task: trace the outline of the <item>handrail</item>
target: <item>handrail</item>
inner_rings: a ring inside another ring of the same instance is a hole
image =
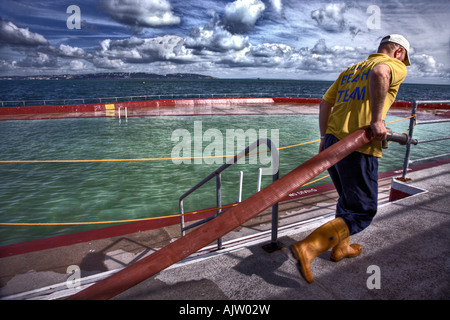
[[[43,105],[44,106],[55,104],[60,105],[78,104],[76,102],[83,104],[110,103],[152,100],[171,99],[181,98],[182,99],[204,99],[209,98],[213,99],[218,98],[250,98],[271,97],[275,96],[280,97],[307,97],[312,98],[313,96],[319,98],[319,95],[311,94],[288,93],[278,94],[280,93],[258,92],[254,92],[250,93],[217,93],[205,94],[201,93],[197,94],[193,93],[185,94],[165,94],[143,95],[139,95],[115,97],[85,98],[72,98],[50,99],[43,99],[0,101],[0,106],[2,107],[35,106]]]
[[[272,155],[272,164],[273,170],[272,172],[273,182],[279,179],[279,155],[278,150],[274,143],[270,139],[264,138],[260,138],[238,154],[231,158],[223,165],[214,171],[201,181],[182,195],[179,199],[180,217],[180,223],[182,236],[185,236],[185,231],[192,228],[205,223],[217,217],[223,213],[221,199],[221,173],[234,164],[243,157],[249,154],[249,152],[258,147],[262,144],[266,144]],[[209,181],[214,178],[216,178],[216,191],[217,213],[212,216],[199,221],[188,226],[185,226],[184,213],[184,207],[183,203],[184,199]],[[278,214],[278,203],[272,206],[272,245],[276,244],[277,238]],[[220,237],[217,241],[219,251],[222,247],[222,242]]]
[[[417,121],[416,116],[417,109],[419,105],[428,104],[450,104],[450,100],[444,100],[440,101],[434,100],[414,100],[412,106],[412,111],[411,113],[413,117],[411,117],[409,126],[408,135],[411,140],[413,136],[414,127],[417,125],[431,124],[435,123],[450,122],[450,119],[445,119],[422,121]],[[407,144],[406,149],[403,167],[403,172],[401,180],[405,181],[407,180],[406,175],[410,164],[417,162],[448,156],[450,155],[449,153],[440,154],[435,156],[428,157],[412,160],[410,160],[411,144]],[[450,139],[450,136],[438,137],[440,138],[427,139],[417,140],[418,144],[420,144]]]
[[[416,105],[423,104],[450,104],[450,100],[416,100],[414,101],[418,104]]]

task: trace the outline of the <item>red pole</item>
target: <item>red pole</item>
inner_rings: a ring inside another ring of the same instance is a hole
[[[358,130],[322,152],[254,195],[230,210],[156,252],[111,276],[68,298],[70,300],[109,299],[132,287],[194,253],[235,229],[261,212],[275,204],[281,199],[297,189],[348,155],[372,140],[370,128]]]

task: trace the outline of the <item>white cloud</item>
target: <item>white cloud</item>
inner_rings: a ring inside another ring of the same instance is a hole
[[[104,40],[100,43],[100,47],[94,54],[93,62],[97,67],[104,68],[117,68],[121,67],[126,63],[132,64],[151,63],[161,61],[170,61],[178,63],[190,63],[195,57],[191,54],[191,50],[184,47],[184,39],[178,36],[173,36],[167,35],[162,37],[148,38],[143,39],[135,37],[123,40],[114,40],[108,39]]]
[[[17,67],[28,68],[44,69],[51,68],[56,68],[58,65],[57,57],[52,55],[47,54],[42,52],[36,52],[28,54],[26,58],[17,62]]]
[[[265,76],[289,74],[293,77],[297,74],[307,75],[310,78],[318,76],[327,76],[330,80],[345,68],[352,64],[365,59],[369,54],[366,48],[361,47],[341,46],[328,46],[324,39],[319,39],[312,48],[304,47],[300,48],[278,43],[266,43],[254,45],[251,44],[243,50],[239,51],[230,51],[216,59],[216,64],[229,68],[246,68],[246,70],[260,70],[260,72],[265,72]]]
[[[278,14],[282,15],[283,9],[283,5],[282,0],[270,0],[271,4],[274,9]]]
[[[86,56],[86,52],[82,49],[77,47],[72,47],[68,45],[62,44],[61,44],[58,49],[57,52],[58,56],[68,58],[81,58]]]
[[[155,28],[180,24],[181,20],[180,18],[174,14],[172,6],[169,1],[165,0],[100,0],[101,7],[115,20],[124,24],[136,27],[148,27]]]
[[[226,5],[224,9],[224,14],[222,18],[215,11],[209,10],[212,18],[206,25],[192,28],[190,35],[186,39],[186,46],[196,50],[196,53],[208,59],[213,58],[220,62],[227,61],[241,61],[246,60],[245,56],[248,54],[251,46],[249,37],[243,34],[248,33],[254,26],[266,8],[263,2],[259,0],[237,0]],[[219,56],[214,53],[228,53],[225,55]]]
[[[16,61],[11,62],[1,59],[0,60],[0,71],[7,72],[13,71],[15,68]]]
[[[257,20],[261,18],[262,14],[266,8],[265,4],[259,0],[237,0],[233,2],[226,5],[225,9],[225,13],[223,18],[223,22],[228,30],[233,33],[237,33],[244,34],[249,32],[256,24]]]
[[[120,59],[115,59],[107,57],[102,56],[96,57],[98,56],[94,57],[92,62],[97,68],[110,69],[118,69],[123,68],[126,64]]]
[[[418,69],[422,72],[430,73],[434,73],[438,72],[439,68],[439,67],[434,57],[425,54],[421,54],[421,55],[414,56],[415,64],[416,64]]]
[[[447,78],[450,76],[450,67],[446,69],[444,64],[437,62],[433,56],[425,54],[413,54],[411,58],[411,71],[418,75],[422,77],[437,77],[435,76]]]
[[[77,60],[73,60],[71,61],[70,62],[70,70],[73,71],[80,72],[78,71],[83,71],[87,70],[87,66],[83,61]]]
[[[48,40],[43,36],[38,33],[30,32],[28,28],[21,28],[17,27],[14,23],[8,21],[0,20],[0,43],[16,46],[34,47],[39,46],[45,46],[49,45]]]
[[[269,67],[286,68],[290,68],[296,66],[293,64],[298,58],[298,52],[292,47],[287,45],[274,43],[266,43],[252,47],[250,53],[252,57],[254,65],[261,66]]]
[[[356,36],[359,33],[367,29],[367,20],[366,9],[368,8],[363,5],[349,2],[350,3],[334,3],[325,5],[325,7],[311,11],[311,18],[316,21],[316,22],[319,27],[327,32],[336,33],[349,32],[352,36]]]
[[[216,52],[225,52],[231,50],[238,51],[243,49],[249,45],[249,40],[247,36],[237,35],[233,34],[226,30],[219,24],[215,24],[214,26],[207,26],[195,28],[192,30],[190,36],[186,40],[186,44],[189,48],[193,48],[199,50],[206,50]]]
[[[327,30],[332,31],[336,30],[341,31],[344,27],[344,19],[343,14],[346,8],[346,3],[340,3],[338,4],[329,4],[324,8],[315,10],[311,12],[311,18],[315,20],[319,26]]]

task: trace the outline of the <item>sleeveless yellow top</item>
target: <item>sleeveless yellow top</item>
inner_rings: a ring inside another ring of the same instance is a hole
[[[369,89],[369,83],[370,73],[373,68],[381,63],[389,66],[392,74],[392,78],[387,97],[385,101],[383,112],[383,119],[385,119],[387,112],[395,100],[398,91],[401,84],[405,78],[407,73],[406,66],[400,61],[381,53],[377,53],[369,56],[367,60],[361,62],[351,66],[341,73],[339,77],[327,91],[323,97],[324,100],[333,105],[333,108],[328,121],[328,127],[326,133],[332,134],[339,139],[342,139],[351,133],[363,127],[369,126],[371,121],[371,113]],[[382,154],[381,141],[372,141],[371,143],[357,150],[359,152],[375,156],[381,158]]]

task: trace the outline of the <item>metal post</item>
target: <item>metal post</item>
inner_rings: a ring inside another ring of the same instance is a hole
[[[415,120],[417,108],[417,100],[414,100],[413,102],[411,115],[413,116],[410,120],[409,130],[408,135],[411,140],[413,136],[413,132],[415,124],[416,118]],[[404,160],[403,171],[402,180],[404,181],[406,180],[406,176],[409,166],[410,153],[411,145],[407,143],[406,147],[406,151]]]
[[[184,236],[185,236],[185,228],[184,211],[183,200],[181,199],[179,203],[180,213],[180,217],[181,235]]]
[[[271,244],[273,249],[275,250],[279,248],[278,241],[277,242],[278,236],[278,214],[279,204],[278,202],[272,206],[272,227]],[[273,182],[277,181],[279,177],[279,171],[277,171],[273,176]]]
[[[262,168],[259,168],[258,173],[257,189],[257,191],[258,193],[261,189],[262,173]]]
[[[283,246],[278,240],[278,233],[279,211],[279,204],[277,201],[272,207],[272,220],[271,239],[270,243],[262,247],[266,252],[271,253],[276,251],[282,248]],[[268,141],[268,145],[273,155],[273,159],[278,159],[278,153],[277,146],[273,145],[271,141]],[[273,183],[279,179],[279,161],[275,165],[277,170],[273,172],[272,179]]]
[[[216,176],[216,196],[217,208],[217,212],[216,217],[220,215],[222,211],[221,206],[222,208],[221,193],[221,175],[219,172]],[[221,250],[222,248],[222,238],[219,238],[217,241],[218,250]]]
[[[239,189],[237,202],[240,203],[242,200],[242,196],[243,180],[243,171],[240,171],[239,184]]]

